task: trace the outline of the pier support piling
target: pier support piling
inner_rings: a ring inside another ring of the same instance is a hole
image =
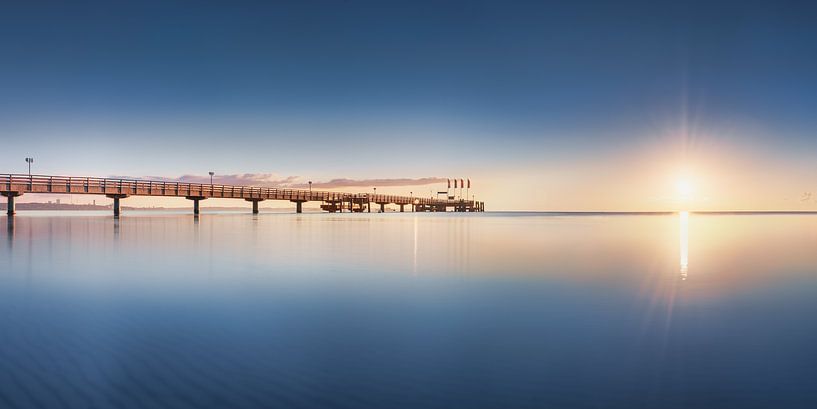
[[[399,209],[400,212],[404,212],[404,204],[400,204],[399,207],[400,211]]]
[[[256,199],[252,198],[254,199],[244,199],[247,201],[252,203],[252,213],[254,214],[258,214],[259,212],[259,202],[263,201],[265,199]]]
[[[296,213],[298,213],[299,214],[303,212],[303,209],[302,204],[306,201],[300,200],[290,200],[295,203],[296,203]]]
[[[200,196],[187,196],[186,199],[191,200],[193,201],[194,207],[193,205],[193,210],[194,216],[198,216],[200,213],[200,206],[199,202],[206,199],[206,197]]]
[[[6,197],[6,213],[10,217],[14,216],[14,198],[22,195],[18,192],[0,192],[0,194]]]
[[[380,213],[384,213],[385,211],[385,203],[379,203],[380,207]]]
[[[128,198],[128,194],[110,194],[105,196],[113,200],[113,216],[118,218],[120,215],[120,199]]]
[[[22,195],[22,193],[14,191],[5,191],[0,193],[0,195],[7,197],[7,215],[10,217],[14,216],[15,212],[15,198]]]

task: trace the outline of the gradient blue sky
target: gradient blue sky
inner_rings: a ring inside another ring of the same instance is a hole
[[[35,156],[35,172],[51,174],[158,176],[258,173],[304,180],[472,177],[475,192],[496,209],[656,210],[670,208],[817,208],[804,194],[817,190],[817,114],[817,5],[804,2],[388,2],[327,2],[77,1],[73,2],[6,2],[0,14],[0,172],[24,172],[24,156]],[[695,184],[695,197],[675,198],[674,182],[683,177]],[[382,192],[436,187],[382,187]]]

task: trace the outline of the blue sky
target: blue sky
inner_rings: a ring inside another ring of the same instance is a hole
[[[664,168],[619,170],[646,157],[705,163],[701,168],[712,168],[722,154],[742,158],[730,173],[752,173],[742,165],[775,168],[780,178],[800,178],[782,191],[771,185],[769,196],[781,201],[754,206],[784,206],[783,199],[816,187],[802,167],[817,148],[817,80],[816,5],[803,2],[310,2],[77,1],[5,4],[0,19],[0,105],[1,171],[22,172],[24,156],[35,155],[37,172],[92,175],[176,176],[201,173],[267,173],[319,180],[472,176],[502,208],[604,208],[664,206],[650,201],[664,192],[627,188],[640,182],[638,174],[668,172]],[[710,207],[736,206],[749,199],[737,189],[729,198],[705,196]],[[533,193],[527,203],[502,199],[520,188]],[[602,201],[597,197],[598,185],[611,186]]]

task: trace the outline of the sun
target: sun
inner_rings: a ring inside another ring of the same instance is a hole
[[[676,181],[676,191],[681,198],[688,198],[692,195],[694,191],[694,187],[692,183],[689,179],[680,179]]]

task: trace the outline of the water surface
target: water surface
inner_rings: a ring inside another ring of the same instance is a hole
[[[0,407],[17,408],[661,408],[817,408],[817,215],[556,215],[492,213],[476,214],[204,214],[196,220],[191,215],[129,212],[118,220],[101,213],[21,212],[11,223],[5,217],[0,252]]]

